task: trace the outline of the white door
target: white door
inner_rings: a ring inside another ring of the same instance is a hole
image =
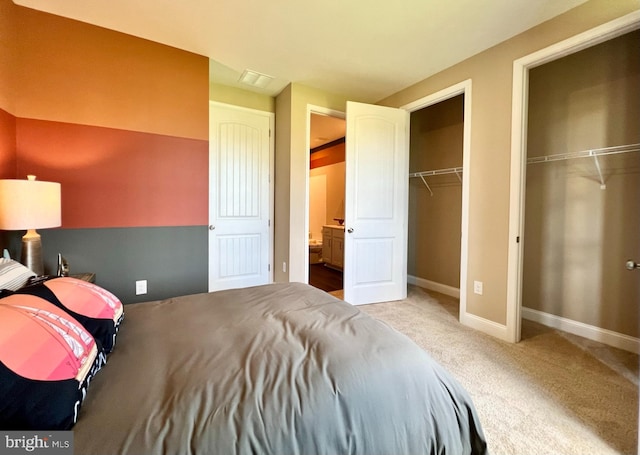
[[[362,304],[405,299],[407,294],[407,242],[409,143],[409,113],[402,109],[348,102],[347,107],[346,146],[345,228],[344,298],[351,304]]]
[[[272,254],[270,217],[271,213],[271,195],[270,172],[272,157],[273,143],[270,133],[274,114],[210,102],[209,211],[209,291],[251,286],[270,283],[272,275],[270,261]]]

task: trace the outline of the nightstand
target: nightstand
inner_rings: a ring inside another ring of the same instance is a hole
[[[78,279],[92,283],[95,283],[96,274],[91,272],[87,273],[69,274],[70,277]]]

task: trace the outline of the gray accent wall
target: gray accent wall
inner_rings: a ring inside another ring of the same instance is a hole
[[[173,297],[181,295],[208,292],[208,226],[189,226],[185,227],[146,227],[124,228],[68,229],[50,229],[38,231],[42,238],[46,274],[56,274],[57,254],[61,253],[69,261],[71,273],[96,272],[96,284],[110,291],[125,304]],[[19,258],[21,232],[5,233],[3,237],[3,248],[9,248],[12,257]],[[136,280],[147,280],[148,291],[147,295],[135,295],[135,284]]]

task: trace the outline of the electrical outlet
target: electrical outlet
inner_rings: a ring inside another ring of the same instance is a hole
[[[484,294],[483,293],[483,282],[479,281],[474,281],[474,293],[480,295]]]
[[[286,273],[287,271],[287,264],[288,263],[284,262],[282,264],[282,269],[283,273]]]
[[[135,282],[136,295],[140,295],[147,294],[147,280],[139,280]]]

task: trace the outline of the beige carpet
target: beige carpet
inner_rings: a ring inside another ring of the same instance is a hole
[[[458,324],[458,300],[410,285],[408,298],[402,301],[360,306],[362,310],[387,323],[412,339],[449,370],[470,393],[480,416],[491,453],[520,455],[535,454],[637,454],[638,424],[638,356],[523,320],[523,340],[516,344],[507,343]]]

